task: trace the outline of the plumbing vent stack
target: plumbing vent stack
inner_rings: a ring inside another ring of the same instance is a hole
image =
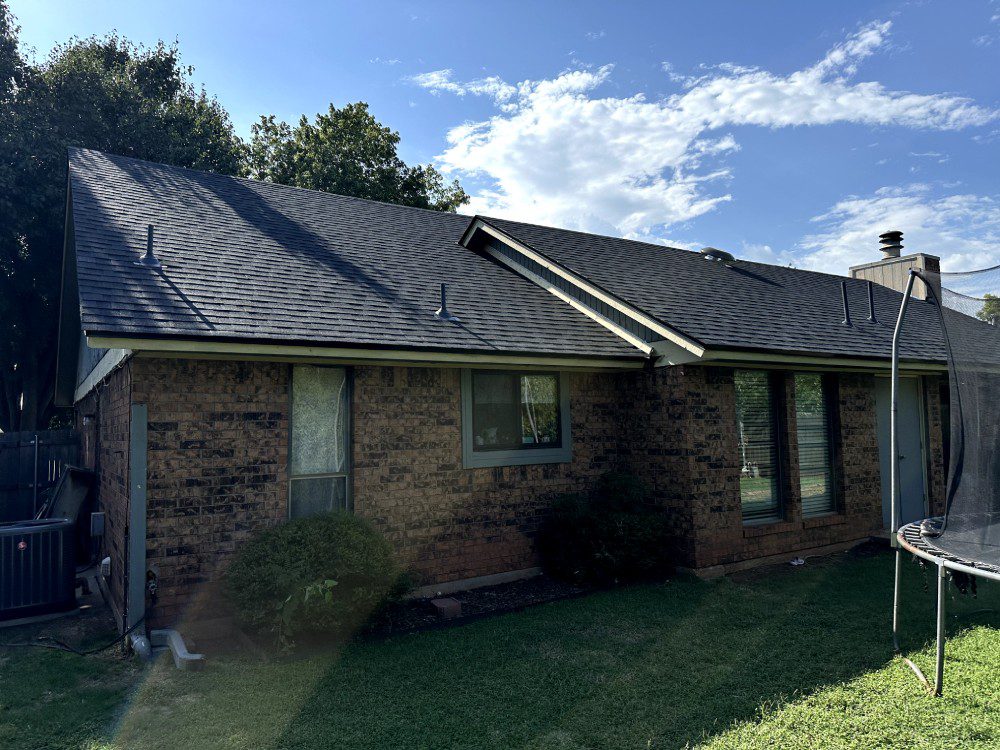
[[[153,224],[147,225],[147,242],[145,254],[141,260],[136,262],[136,265],[140,265],[148,268],[157,269],[161,269],[161,264],[155,256],[153,249]]]
[[[874,287],[873,282],[869,280],[867,283],[867,287],[869,307],[869,313],[868,320],[872,322],[877,322],[875,313],[874,292]]]
[[[842,281],[841,283],[844,317],[842,324],[846,326],[852,326],[850,314],[848,299],[847,285],[846,281]]]
[[[459,318],[451,313],[447,307],[447,285],[443,282],[440,286],[440,308],[435,312],[435,316],[440,319],[449,322],[459,322]]]

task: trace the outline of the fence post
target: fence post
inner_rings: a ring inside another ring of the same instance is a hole
[[[33,508],[32,517],[38,514],[38,487],[39,481],[38,476],[39,454],[39,436],[36,431],[34,434],[34,455],[33,478],[32,489],[33,487],[33,500],[32,504]]]

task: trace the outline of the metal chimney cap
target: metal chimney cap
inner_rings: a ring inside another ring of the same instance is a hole
[[[903,238],[903,232],[896,230],[890,230],[879,235],[879,239],[884,258],[898,258],[903,248],[902,240]]]

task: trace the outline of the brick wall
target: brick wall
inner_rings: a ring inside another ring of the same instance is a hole
[[[779,523],[745,526],[742,521],[733,370],[725,368],[685,366],[627,375],[634,404],[626,468],[643,478],[672,515],[681,564],[693,567],[710,567],[865,538],[880,526],[881,508],[877,437],[874,412],[874,383],[871,376],[847,374],[837,376],[837,420],[840,432],[835,470],[838,475],[838,514],[820,518],[801,518],[793,380],[790,374],[781,375],[784,392],[782,416],[785,519]]]
[[[101,555],[111,557],[111,572],[109,587],[113,606],[120,617],[124,614],[127,556],[129,493],[129,459],[131,380],[131,362],[127,362],[113,373],[77,406],[77,427],[81,432],[81,461],[85,467],[98,471],[98,503],[107,516]]]
[[[209,611],[216,591],[200,585],[218,579],[218,574],[238,545],[259,528],[285,520],[287,503],[288,365],[279,363],[156,359],[133,359],[133,402],[148,405],[147,563],[158,575],[157,599],[147,605],[147,618],[152,625],[182,619],[196,589],[202,596]],[[211,617],[210,611],[197,614]]]
[[[538,564],[532,543],[553,494],[589,489],[601,473],[617,468],[621,435],[620,393],[616,376],[572,373],[569,377],[573,442],[573,463],[462,469],[460,369],[359,367],[354,369],[353,410],[353,495],[355,512],[368,518],[391,539],[405,561],[424,582],[442,582],[527,568]]]
[[[929,483],[928,490],[930,515],[942,515],[945,511],[945,499],[947,475],[945,469],[944,430],[950,430],[950,425],[944,423],[941,394],[942,388],[947,388],[947,378],[939,376],[925,376],[923,385],[928,436],[928,467]]]
[[[836,375],[838,514],[804,520],[799,509],[793,377],[784,373],[785,519],[779,523],[745,527],[742,522],[733,370],[692,365],[618,374],[569,374],[574,457],[571,463],[462,469],[460,369],[360,366],[353,369],[352,430],[353,507],[390,538],[402,558],[424,582],[443,582],[536,566],[534,537],[554,495],[588,490],[606,470],[628,470],[638,475],[669,514],[680,563],[694,567],[723,565],[863,538],[880,526],[881,508],[873,375]],[[280,363],[153,359],[139,358],[119,370],[81,408],[81,414],[100,403],[94,459],[101,471],[100,492],[108,516],[107,553],[112,556],[112,588],[117,607],[123,600],[128,499],[128,404],[146,403],[149,415],[147,559],[158,575],[159,594],[148,610],[151,624],[182,619],[196,589],[211,602],[212,582],[238,545],[259,528],[287,518],[287,467],[290,365]],[[932,477],[940,475],[940,405],[935,388],[926,388]]]

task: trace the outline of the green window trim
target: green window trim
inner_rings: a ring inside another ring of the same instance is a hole
[[[476,449],[474,429],[474,378],[472,369],[463,369],[461,376],[461,431],[463,468],[478,468],[570,462],[572,458],[572,443],[568,376],[564,373],[527,370],[475,370],[481,374],[505,374],[517,376],[555,375],[558,385],[558,446],[530,446],[508,449]]]

